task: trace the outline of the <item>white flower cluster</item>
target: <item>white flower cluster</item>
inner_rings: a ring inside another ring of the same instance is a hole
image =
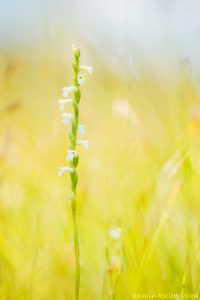
[[[69,105],[76,105],[75,101],[75,95],[73,95],[74,97],[70,98],[71,95],[76,93],[78,89],[75,85],[71,85],[73,86],[63,87],[62,90],[62,94],[64,98],[58,100],[59,108],[62,111],[64,111],[66,106]],[[65,124],[70,124],[73,120],[74,116],[73,113],[63,112],[62,115],[62,122]],[[66,160],[69,161],[73,161],[74,157],[78,157],[78,152],[75,150],[69,150],[67,151]],[[58,177],[59,176],[61,176],[64,172],[73,173],[74,171],[75,170],[71,167],[66,166],[64,167],[59,167]],[[92,75],[93,72],[93,67],[91,66],[79,66],[79,72],[85,71]],[[80,145],[88,149],[89,145],[89,144],[88,140],[76,140],[76,145]],[[81,124],[78,124],[77,132],[82,136],[85,134],[85,126]],[[85,80],[85,78],[82,74],[78,73],[78,86],[82,84]],[[74,51],[78,50],[73,46],[72,47],[73,51]]]

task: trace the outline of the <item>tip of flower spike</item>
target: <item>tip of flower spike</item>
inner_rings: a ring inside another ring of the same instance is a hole
[[[72,50],[75,56],[76,55],[80,55],[80,48],[75,46],[76,45],[72,44]]]
[[[72,45],[72,50],[73,52],[78,50],[78,49],[73,43]]]

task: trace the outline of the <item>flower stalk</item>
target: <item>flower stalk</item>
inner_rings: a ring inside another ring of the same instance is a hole
[[[64,124],[70,124],[70,134],[69,132],[70,146],[67,152],[66,160],[69,161],[69,166],[61,167],[59,169],[58,175],[60,176],[66,172],[70,174],[71,182],[71,207],[73,223],[74,242],[75,262],[75,299],[78,300],[79,299],[80,287],[80,248],[78,227],[77,216],[77,202],[76,198],[78,178],[77,168],[79,161],[79,156],[75,146],[80,145],[88,149],[88,140],[81,141],[77,139],[78,134],[83,135],[85,132],[85,126],[80,124],[79,123],[79,105],[81,97],[80,85],[85,81],[85,77],[79,72],[85,70],[86,72],[89,67],[89,73],[92,73],[93,69],[94,68],[86,66],[85,69],[80,68],[80,49],[73,46],[73,50],[74,58],[73,66],[74,74],[73,85],[68,87],[64,87],[62,90],[63,95],[67,99],[59,99],[58,102],[60,110],[64,110],[66,104],[72,105],[73,109],[73,113],[68,113],[66,112],[62,113],[62,120]],[[69,94],[73,94],[73,99],[69,98]]]
[[[77,212],[76,193],[76,189],[78,181],[78,175],[76,169],[78,165],[79,156],[75,156],[70,162],[70,167],[74,168],[75,172],[70,174],[71,178],[71,205],[73,222],[74,240],[75,261],[76,265],[76,271],[75,292],[75,296],[76,300],[80,299],[79,298],[80,282],[80,255],[79,236],[77,222]],[[71,132],[69,136],[70,138],[70,150],[74,151],[76,146],[77,134],[78,130],[79,108],[79,104],[81,96],[81,94],[78,82],[79,70],[80,49],[76,49],[72,52],[74,52],[74,62],[73,66],[74,72],[74,86],[77,88],[74,94],[74,100],[73,104],[74,114],[74,118],[72,119],[71,128]]]

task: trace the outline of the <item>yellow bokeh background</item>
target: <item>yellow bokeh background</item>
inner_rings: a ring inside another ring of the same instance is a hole
[[[90,145],[88,150],[80,148],[79,178],[77,199],[78,207],[78,223],[80,234],[81,264],[81,285],[80,300],[101,299],[104,292],[104,299],[132,299],[135,293],[172,293],[181,294],[198,292],[200,287],[199,209],[200,143],[199,95],[191,76],[182,64],[172,78],[155,67],[141,66],[141,71],[138,77],[130,73],[122,73],[120,68],[112,69],[104,60],[95,53],[93,48],[83,42],[81,64],[94,65],[94,75],[88,75],[82,89],[82,95],[80,107],[80,122],[86,125],[86,136]],[[68,42],[66,52],[53,47],[48,52],[46,47],[24,53],[17,52],[13,55],[1,53],[0,60],[0,241],[0,299],[5,300],[35,299],[40,300],[74,300],[74,281],[75,269],[73,243],[73,234],[70,201],[70,181],[68,175],[57,177],[58,167],[64,165],[66,153],[69,145],[68,128],[62,124],[57,99],[61,97],[61,88],[72,83],[72,66],[73,56]],[[122,228],[121,243],[109,240],[108,232],[110,228]],[[107,247],[115,261],[109,267],[106,257]],[[116,255],[123,262],[123,268],[119,268]]]

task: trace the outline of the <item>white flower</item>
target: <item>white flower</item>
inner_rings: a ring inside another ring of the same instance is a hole
[[[119,240],[121,237],[121,230],[122,232],[121,228],[114,228],[110,229],[108,233],[110,238],[114,240]]]
[[[78,77],[78,84],[80,85],[84,83],[85,79],[85,77],[83,75],[79,74]]]
[[[68,104],[72,104],[73,102],[73,100],[71,99],[59,99],[58,101],[59,105],[59,109],[62,110],[64,110],[65,105]]]
[[[78,152],[75,150],[68,150],[67,153],[66,160],[70,161],[74,161],[73,160],[74,157],[78,156]]]
[[[79,69],[81,71],[86,71],[90,74],[94,73],[93,72],[93,66],[80,66]]]
[[[80,135],[84,135],[85,133],[85,126],[80,124],[78,126],[78,132]]]
[[[66,172],[71,173],[75,172],[74,171],[74,169],[70,167],[59,167],[58,176],[60,176],[64,173]]]
[[[88,140],[85,140],[81,141],[77,140],[76,144],[78,145],[82,145],[83,147],[88,148],[89,147],[89,143]]]
[[[72,114],[70,113],[63,113],[62,116],[63,119],[62,120],[64,124],[68,124],[72,116]]]
[[[70,87],[63,87],[62,89],[62,93],[64,97],[68,97],[69,94],[73,92],[76,92],[77,91],[77,87],[73,86],[68,86]]]

